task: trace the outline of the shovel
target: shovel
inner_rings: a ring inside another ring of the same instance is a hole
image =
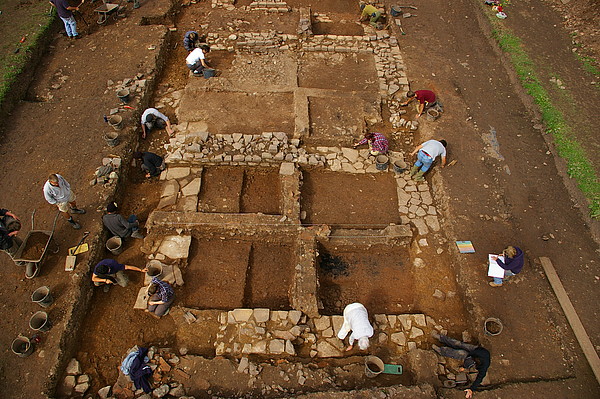
[[[65,267],[65,271],[73,271],[76,263],[76,255],[79,248],[83,242],[89,234],[89,232],[84,232],[84,234],[82,238],[74,249],[69,249],[69,254],[66,259]]]

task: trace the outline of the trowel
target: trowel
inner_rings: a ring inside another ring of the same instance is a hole
[[[66,258],[65,271],[73,271],[76,263],[76,255],[79,253],[86,252],[88,249],[88,245],[87,243],[82,246],[83,241],[86,239],[90,232],[85,232],[82,238],[79,242],[76,247],[69,248],[68,252],[69,254]]]

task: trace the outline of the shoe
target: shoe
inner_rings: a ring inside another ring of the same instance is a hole
[[[142,239],[145,237],[138,231],[134,231],[131,235],[132,238]]]
[[[417,172],[419,168],[418,166],[413,166],[410,170],[410,174],[411,178],[416,172],[417,174]]]
[[[489,285],[493,287],[498,287],[502,286],[502,284],[498,284],[492,281],[488,283],[490,284]]]
[[[421,171],[419,171],[414,175],[413,180],[418,181],[423,181],[425,180],[424,176],[423,176],[425,172]]]
[[[83,209],[73,208],[70,208],[70,213],[77,214],[84,214],[87,212]]]
[[[436,332],[438,331],[432,330],[431,335],[431,337],[439,341],[441,336],[440,335],[440,334]]]
[[[77,230],[81,229],[81,225],[75,221],[73,220],[74,221],[69,220],[68,222],[70,223],[73,228]]]
[[[110,285],[106,284],[103,287],[103,292],[107,293],[107,291],[108,293],[110,289]]]
[[[437,354],[442,355],[441,352],[441,351],[440,347],[434,344],[433,343],[432,348]]]

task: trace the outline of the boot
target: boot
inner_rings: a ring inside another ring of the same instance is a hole
[[[75,214],[84,214],[87,212],[83,209],[73,208],[70,208],[70,213]]]
[[[426,179],[423,176],[425,172],[421,171],[419,171],[414,175],[413,179],[416,181],[423,181]]]
[[[413,166],[410,170],[410,175],[411,177],[418,171],[419,167],[415,165],[416,166]]]
[[[137,231],[134,231],[131,235],[132,238],[143,239],[144,237],[140,232],[136,230]]]
[[[77,229],[81,229],[81,225],[78,223],[71,217],[68,221],[74,229],[79,230]]]

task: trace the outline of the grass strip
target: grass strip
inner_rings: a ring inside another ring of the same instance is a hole
[[[525,50],[521,40],[506,27],[492,14],[485,9],[486,14],[492,26],[492,34],[499,46],[509,57],[522,86],[533,99],[540,109],[547,133],[552,134],[558,153],[567,162],[567,172],[570,177],[575,179],[578,187],[589,201],[590,216],[596,219],[600,218],[600,182],[592,164],[586,155],[581,145],[571,133],[572,131],[561,111],[553,105],[551,98],[543,86],[536,73],[536,66]]]

